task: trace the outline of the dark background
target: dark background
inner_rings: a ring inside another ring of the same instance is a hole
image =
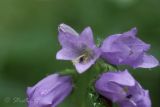
[[[119,33],[126,31],[133,27],[137,27],[139,31],[139,37],[146,42],[151,44],[152,46],[149,53],[153,54],[155,56],[160,60],[160,0],[0,0],[0,107],[26,107],[25,95],[25,91],[27,86],[32,86],[40,80],[47,75],[52,73],[56,71],[62,70],[73,66],[70,62],[58,61],[55,58],[56,53],[60,48],[57,38],[57,26],[63,22],[75,28],[78,32],[82,31],[84,27],[91,26],[94,32],[94,36],[100,38],[104,38],[110,34]],[[160,70],[158,67],[153,69],[130,69],[131,72],[138,81],[142,84],[145,89],[149,89],[153,105],[153,107],[160,107]],[[59,107],[70,107],[66,104],[69,104],[69,99]],[[82,79],[79,85],[86,83],[85,79]],[[84,100],[84,98],[79,94],[79,99]],[[82,103],[81,105],[77,105],[77,107],[82,107]],[[87,77],[88,74],[83,74]],[[73,102],[71,100],[70,104]]]

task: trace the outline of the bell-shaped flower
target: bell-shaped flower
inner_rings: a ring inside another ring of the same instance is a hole
[[[57,107],[57,105],[63,101],[71,92],[73,87],[72,84],[72,79],[68,76],[61,76],[58,74],[54,74],[50,75],[45,78],[39,82],[34,86],[32,87],[28,87],[27,91],[28,103],[28,107]]]
[[[148,54],[147,52],[150,48],[150,45],[145,43],[136,36],[137,32],[137,30],[138,29],[134,28],[129,31],[121,34],[118,34],[112,35],[106,38],[103,42],[101,47],[102,53],[101,57],[110,63],[116,65],[128,65],[135,68],[141,67],[139,68],[151,68],[155,67],[159,65],[159,61],[153,56]]]
[[[148,90],[144,90],[136,80],[131,76],[127,70],[126,70],[122,72],[121,71],[117,72],[109,72],[102,74],[98,80],[96,81],[95,86],[96,91],[101,95],[115,103],[116,103],[121,107],[151,107],[151,103],[149,95]]]
[[[62,47],[62,49],[61,50],[57,52],[56,58],[60,60],[68,60],[72,61],[76,68],[79,73],[82,73],[91,67],[96,61],[99,57],[101,53],[100,49],[96,47],[95,43],[94,42],[93,35],[92,31],[90,27],[85,28],[81,34],[79,34],[72,28],[65,24],[60,24],[59,27],[59,36],[58,34],[59,41]]]

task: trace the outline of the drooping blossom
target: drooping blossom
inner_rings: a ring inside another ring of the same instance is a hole
[[[101,46],[102,52],[102,58],[108,61],[109,63],[117,65],[128,65],[135,68],[141,67],[139,68],[152,68],[158,66],[159,64],[158,60],[153,56],[148,54],[147,52],[150,48],[150,45],[145,43],[136,36],[137,32],[137,30],[136,28],[132,28],[130,31],[120,34],[118,34],[112,35],[105,39]]]
[[[131,76],[127,70],[126,70],[122,72],[121,71],[117,72],[109,72],[102,74],[98,80],[96,81],[95,86],[96,91],[101,95],[115,103],[116,103],[121,107],[151,107],[151,103],[149,95],[148,90],[144,90],[136,80]]]
[[[27,90],[28,103],[28,107],[58,107],[56,106],[60,103],[71,93],[72,89],[72,81],[70,77],[68,76],[61,76],[58,74],[54,74],[50,75],[45,78],[36,84],[36,85],[32,87],[28,87]]]
[[[62,49],[61,50],[57,52],[56,58],[60,60],[71,60],[75,66],[78,72],[81,73],[82,73],[91,67],[99,57],[101,53],[100,49],[96,47],[95,43],[94,42],[93,35],[92,31],[90,27],[85,28],[82,32],[83,33],[79,34],[72,28],[65,24],[60,24],[58,29],[59,31],[59,36],[58,34],[59,41],[62,47]]]

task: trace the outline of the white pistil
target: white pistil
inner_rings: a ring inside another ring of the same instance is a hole
[[[131,99],[128,100],[135,106],[137,106],[137,104]]]

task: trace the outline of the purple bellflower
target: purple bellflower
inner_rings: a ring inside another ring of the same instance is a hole
[[[151,103],[149,95],[148,90],[144,90],[136,80],[131,76],[127,70],[126,70],[122,72],[108,72],[101,75],[100,78],[96,81],[95,86],[96,91],[103,96],[108,99],[115,103],[116,103],[121,107],[151,107]]]
[[[65,24],[60,24],[58,29],[59,31],[59,36],[58,34],[59,41],[62,47],[62,49],[58,52],[57,53],[56,58],[60,60],[71,60],[75,66],[78,72],[81,73],[82,73],[91,67],[100,56],[101,52],[99,48],[97,48],[94,42],[93,35],[92,31],[90,27],[85,28],[81,34],[79,34],[72,28]]]
[[[138,68],[152,68],[158,66],[159,64],[158,60],[153,56],[146,53],[150,48],[150,45],[145,43],[137,37],[136,38],[137,30],[136,28],[132,28],[130,31],[120,34],[118,34],[112,35],[105,39],[101,47],[102,53],[101,57],[109,62],[109,63],[117,65],[130,65],[131,67]]]
[[[68,76],[61,76],[58,74],[53,74],[49,76],[48,76],[39,82],[34,86],[32,87],[28,87],[27,91],[28,101],[28,107],[55,107],[65,99],[65,97],[66,97],[71,93],[73,85],[72,87],[72,81],[70,77]]]

